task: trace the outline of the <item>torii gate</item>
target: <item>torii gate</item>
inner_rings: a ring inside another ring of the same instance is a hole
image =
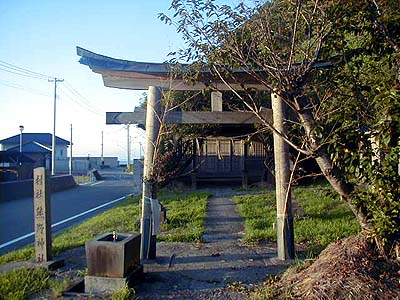
[[[258,83],[243,70],[238,70],[234,72],[235,79],[224,83],[220,79],[212,77],[210,72],[206,70],[202,72],[201,77],[194,85],[188,84],[181,78],[171,78],[171,65],[166,63],[147,63],[123,60],[108,57],[77,47],[77,54],[81,56],[80,63],[89,66],[94,72],[102,75],[105,86],[116,88],[138,90],[148,90],[147,107],[146,112],[106,112],[106,124],[146,124],[146,149],[144,162],[141,231],[142,236],[141,259],[155,258],[155,235],[151,235],[151,204],[150,199],[156,199],[155,191],[148,181],[153,163],[153,158],[162,114],[161,109],[162,90],[198,91],[208,89],[212,91],[212,102],[213,112],[189,112],[177,111],[167,112],[163,119],[164,123],[183,124],[254,124],[260,120],[251,112],[226,112],[222,111],[221,95],[214,91],[242,90],[246,88],[253,88],[266,91],[266,87]],[[283,140],[282,135],[286,135],[286,130],[284,125],[286,106],[279,94],[271,94],[272,106],[272,111],[265,109],[261,113],[264,119],[272,124],[281,135],[274,133],[274,150],[277,215],[277,235],[278,257],[283,260],[294,258],[294,244],[293,221],[289,183],[289,155],[288,144]]]

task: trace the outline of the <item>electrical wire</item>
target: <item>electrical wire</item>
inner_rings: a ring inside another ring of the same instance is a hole
[[[98,111],[102,111],[99,109],[95,106],[80,93],[75,89],[74,89],[68,81],[65,81],[65,84],[64,84],[67,89],[84,103],[93,110]]]
[[[41,90],[30,88],[14,82],[3,80],[0,79],[0,84],[4,86],[12,88],[29,93],[31,94],[45,96],[51,96],[51,94],[47,92]]]
[[[65,91],[61,88],[61,92],[64,96],[70,100],[88,111],[97,115],[103,116],[104,114],[99,109],[94,106],[80,93],[67,82],[61,86],[65,87]],[[0,60],[0,71],[35,79],[42,80],[48,80],[55,77],[49,76],[41,73],[35,72],[25,68],[19,67],[13,64]],[[14,82],[8,82],[4,81],[0,83],[1,84],[8,87],[26,91],[32,94],[47,96],[50,96],[50,94],[42,91],[37,90],[18,84]]]
[[[76,100],[75,101],[79,102],[79,105],[91,112],[99,115],[104,116],[105,113],[100,109],[99,109],[95,106],[80,93],[74,88],[71,85],[71,84],[66,81],[64,81],[63,88],[65,88],[65,93],[68,93],[70,98],[72,97]]]
[[[29,70],[25,68],[22,68],[4,61],[0,60],[1,71],[7,72],[18,75],[36,79],[44,80],[48,80],[49,78],[53,78],[53,77],[40,73]]]
[[[10,73],[17,75],[26,77],[36,79],[43,80],[47,80],[47,78],[43,78],[38,76],[35,76],[27,74],[20,73],[9,70],[8,70],[1,68],[0,67],[0,71],[2,71]]]
[[[22,68],[12,64],[8,63],[4,61],[0,60],[0,64],[12,69],[18,70],[22,72],[29,73],[33,75],[39,76],[42,77],[49,78],[52,77],[41,73],[40,73],[28,70],[29,69]]]
[[[66,97],[68,99],[76,104],[82,108],[94,114],[99,116],[103,116],[104,114],[88,106],[77,99],[76,98],[76,97],[72,95],[72,96],[65,90],[60,86],[60,87],[59,91],[61,95]]]

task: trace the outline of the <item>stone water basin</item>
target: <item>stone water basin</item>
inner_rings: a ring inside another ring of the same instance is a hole
[[[140,249],[141,235],[137,233],[110,233],[105,233],[86,243],[86,253],[88,273],[89,276],[93,276],[117,278],[122,278],[127,276],[132,271],[136,269],[140,264]]]

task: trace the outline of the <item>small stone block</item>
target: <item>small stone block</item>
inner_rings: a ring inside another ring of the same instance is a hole
[[[117,278],[96,276],[91,276],[89,275],[85,276],[84,283],[85,289],[85,293],[90,294],[99,294],[97,295],[109,294],[117,289],[125,287],[126,284],[129,287],[133,287],[134,284],[142,278],[143,272],[143,267],[144,266],[140,265],[125,277],[121,278]]]
[[[166,222],[167,220],[167,210],[161,203],[160,219],[160,224],[162,224]]]
[[[63,259],[60,259],[56,260],[52,260],[44,262],[37,262],[34,260],[29,261],[28,266],[33,268],[37,268],[40,269],[40,268],[48,270],[55,270],[64,266],[64,261]]]

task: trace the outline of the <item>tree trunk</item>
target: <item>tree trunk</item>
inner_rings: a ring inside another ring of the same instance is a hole
[[[369,223],[366,215],[362,209],[357,207],[352,200],[350,195],[354,190],[354,186],[346,182],[338,176],[338,171],[324,148],[322,148],[317,137],[313,132],[314,124],[315,121],[310,109],[301,109],[300,100],[295,99],[296,106],[298,107],[298,115],[302,125],[305,130],[309,147],[314,156],[317,163],[325,177],[331,185],[332,187],[342,198],[349,206],[362,228],[367,230],[372,229],[372,224]]]

